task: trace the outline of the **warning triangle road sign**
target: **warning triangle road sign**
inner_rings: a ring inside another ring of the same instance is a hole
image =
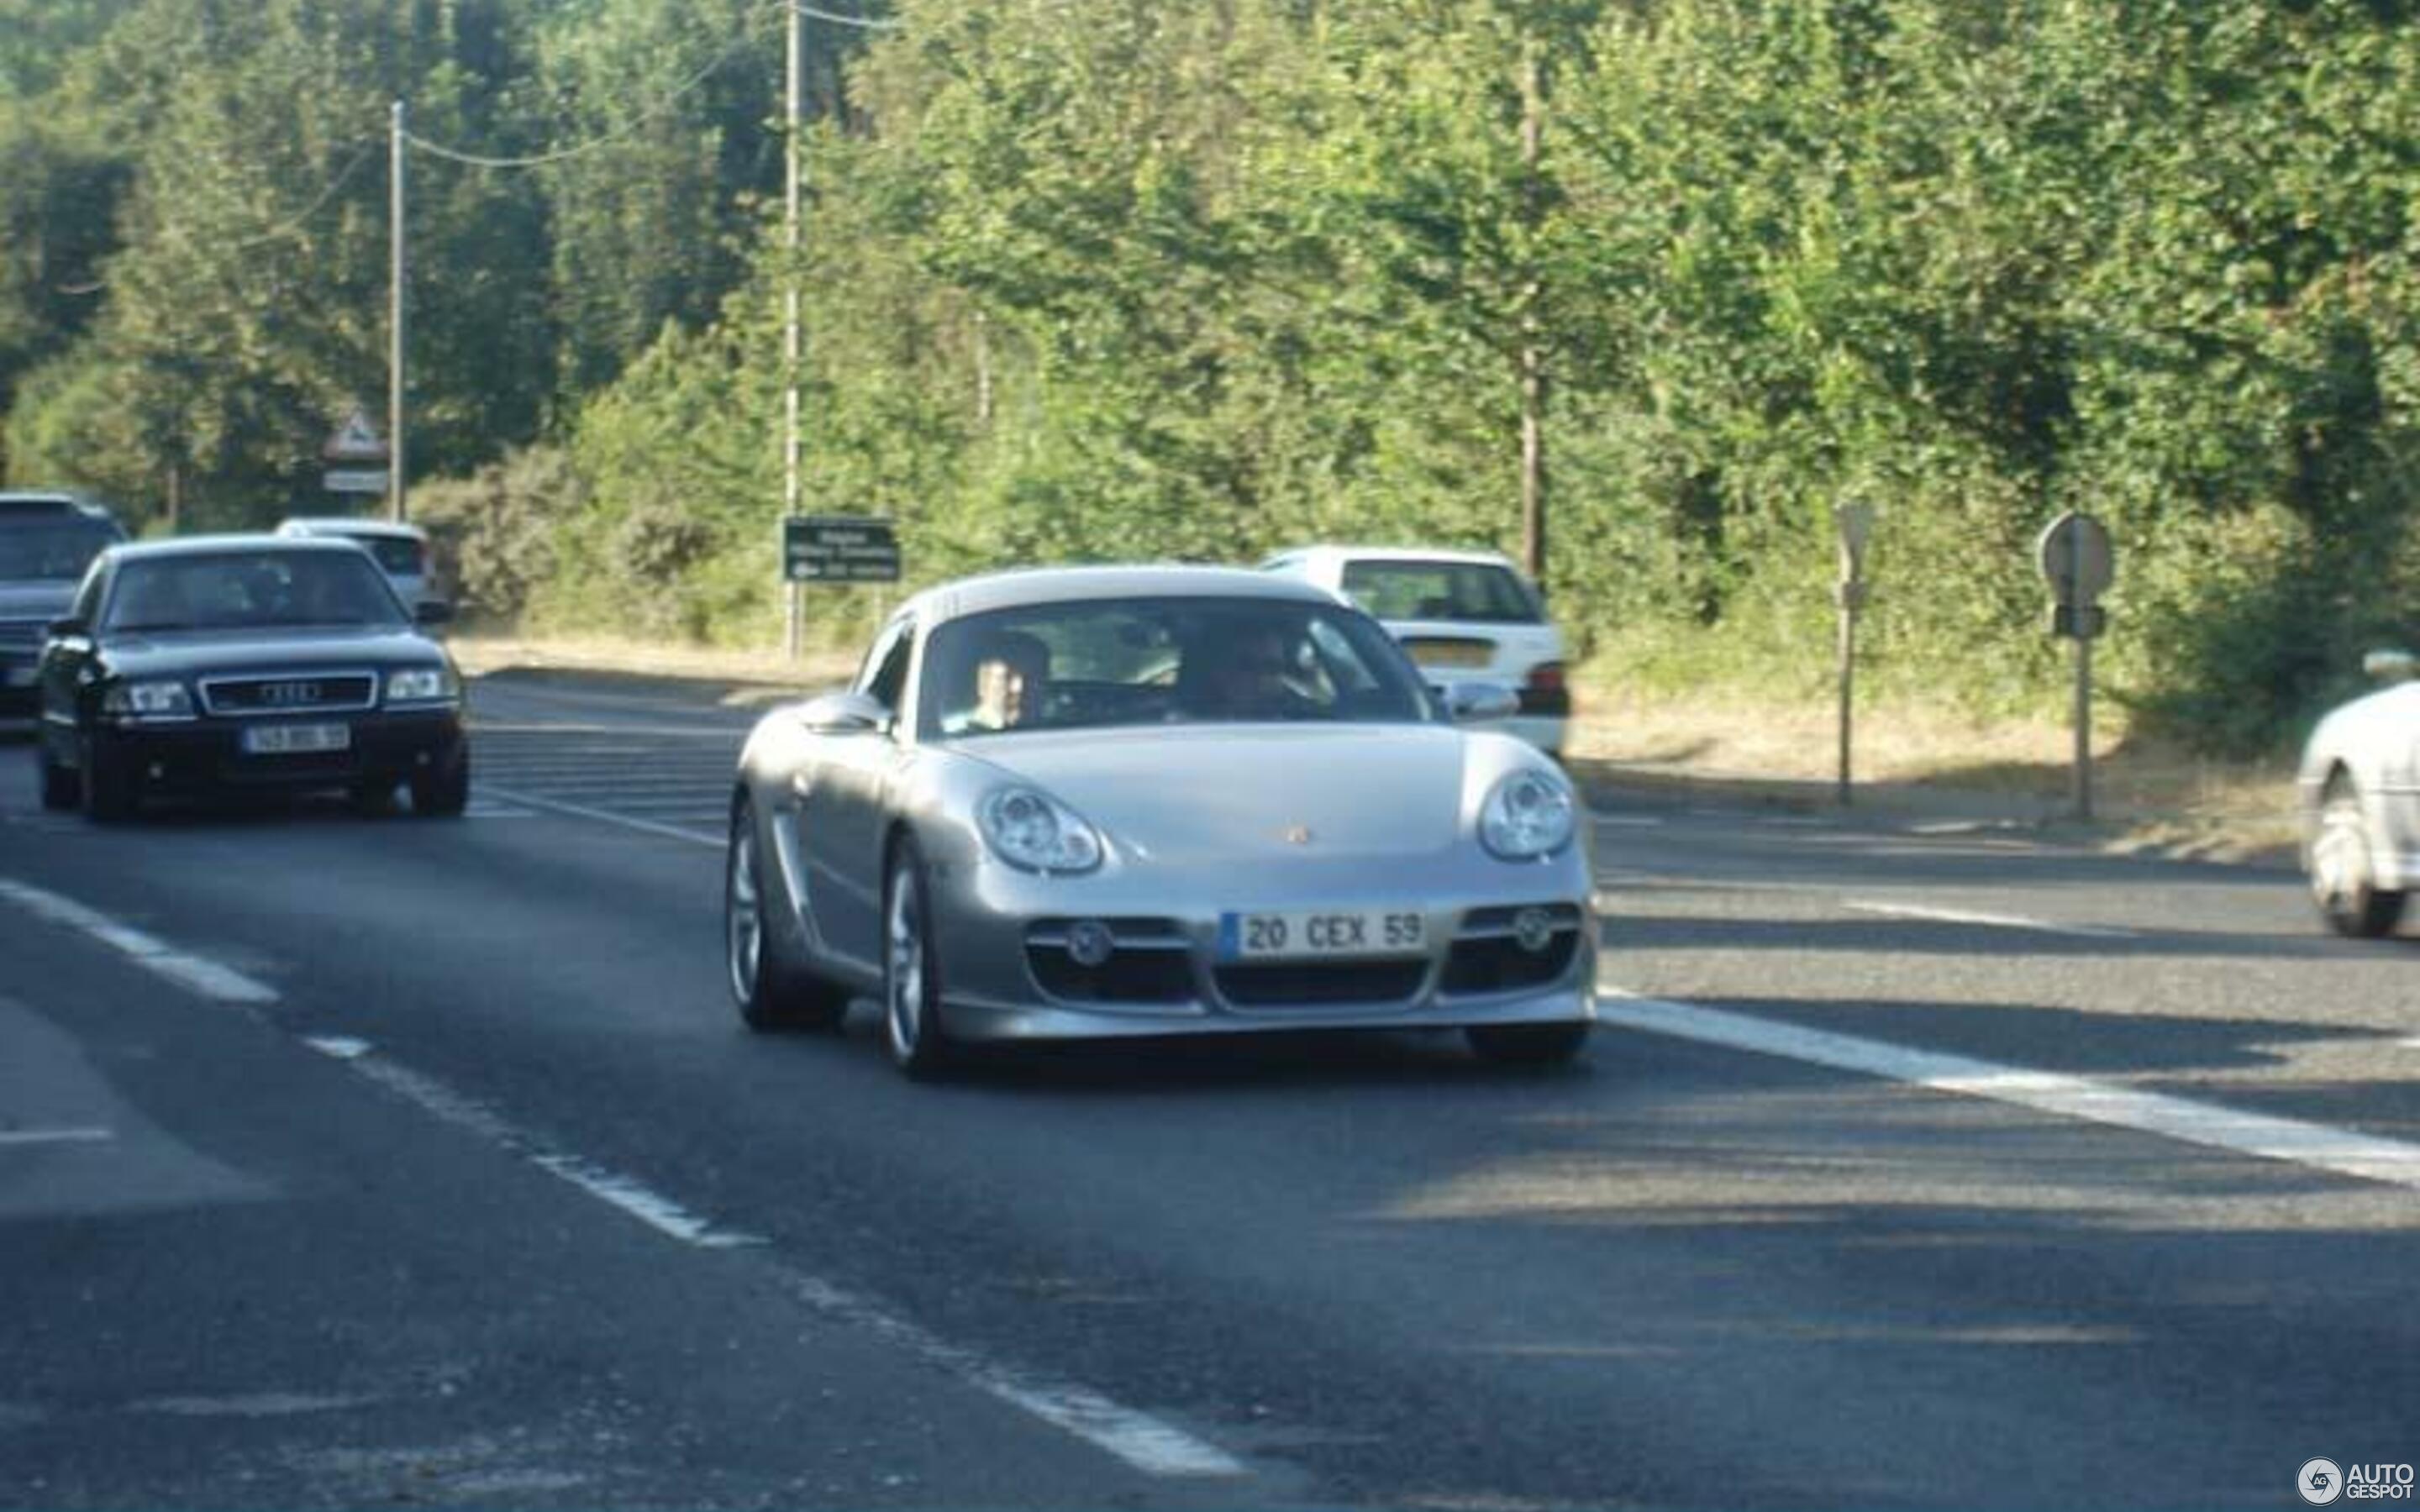
[[[386,460],[389,455],[388,448],[373,427],[365,410],[356,405],[323,446],[323,456],[330,461],[353,462],[374,462]]]

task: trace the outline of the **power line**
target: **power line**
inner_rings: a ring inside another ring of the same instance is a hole
[[[274,240],[299,229],[329,203],[350,177],[373,154],[379,144],[373,140],[363,145],[349,162],[338,172],[308,208],[284,223],[261,234],[231,244],[228,250],[240,250]]]
[[[802,3],[795,3],[792,7],[798,14],[813,20],[877,31],[897,30],[903,23],[895,20],[848,16],[826,12]]]
[[[409,145],[432,156],[471,166],[490,169],[517,170],[540,167],[579,158],[618,144],[665,115],[758,39],[744,26],[741,37],[690,77],[646,109],[594,137],[559,149],[526,156],[500,157],[473,153],[432,142],[408,131],[403,134]],[[755,20],[773,14],[778,7],[768,6]]]

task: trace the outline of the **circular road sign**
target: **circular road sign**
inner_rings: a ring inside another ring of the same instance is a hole
[[[2061,604],[2090,604],[2114,582],[2114,550],[2109,532],[2093,517],[2071,510],[2062,515],[2042,532],[2037,543],[2037,557],[2040,571]]]

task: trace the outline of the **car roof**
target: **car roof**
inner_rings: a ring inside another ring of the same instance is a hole
[[[196,535],[121,544],[108,548],[107,556],[117,563],[209,556],[239,552],[277,551],[305,553],[365,553],[358,544],[340,537],[284,536],[264,532]]]
[[[1126,564],[1026,568],[986,574],[939,584],[912,597],[902,609],[937,622],[991,610],[1050,603],[1100,599],[1168,597],[1256,597],[1333,604],[1332,596],[1317,587],[1242,568],[1168,564]]]
[[[55,519],[65,515],[78,515],[89,519],[114,522],[115,517],[109,509],[89,495],[70,489],[0,490],[0,519],[24,518]]]
[[[347,517],[291,517],[280,521],[279,532],[374,536],[425,540],[427,532],[422,528],[410,523]]]
[[[1268,561],[1324,559],[1346,561],[1430,562],[1501,566],[1519,572],[1518,564],[1504,553],[1489,550],[1420,547],[1320,544],[1274,553]]]

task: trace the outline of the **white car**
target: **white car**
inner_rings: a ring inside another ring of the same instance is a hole
[[[2330,926],[2345,935],[2380,936],[2394,933],[2402,915],[2407,892],[2420,886],[2420,681],[2414,681],[2416,659],[2407,652],[2373,652],[2365,661],[2366,671],[2394,685],[2337,707],[2322,719],[2306,743],[2298,776],[2304,861],[2315,901]]]
[[[1496,552],[1321,545],[1286,551],[1263,562],[1261,570],[1303,579],[1358,607],[1375,618],[1396,638],[1435,685],[1450,680],[1497,685],[1518,697],[1518,711],[1501,726],[1560,760],[1571,711],[1562,635],[1547,615],[1544,596],[1509,558]]]
[[[372,554],[407,606],[416,609],[423,603],[442,600],[443,594],[435,588],[430,566],[429,539],[426,531],[411,524],[349,517],[295,517],[281,521],[275,532],[282,536],[335,537],[354,540]]]

